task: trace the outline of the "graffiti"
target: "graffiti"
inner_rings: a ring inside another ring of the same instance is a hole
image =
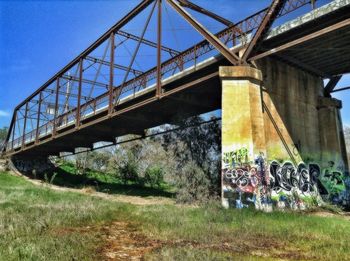
[[[263,153],[260,153],[253,162],[248,162],[248,151],[245,147],[236,151],[225,153],[223,155],[223,179],[224,191],[231,191],[230,197],[232,202],[231,205],[235,205],[238,208],[248,207],[250,205],[254,205],[255,207],[260,209],[271,201],[269,191],[267,186],[269,181],[267,172],[266,171],[266,164]]]
[[[254,192],[258,184],[257,168],[246,167],[242,167],[244,168],[231,169],[227,169],[224,173],[224,179],[228,185],[235,189],[240,189],[238,190],[244,192],[253,193]]]
[[[332,161],[330,161],[327,168],[325,168],[319,178],[319,182],[323,189],[320,193],[323,198],[332,201],[333,203],[340,204],[344,201],[349,201],[349,196],[347,192],[347,182],[349,182],[349,179],[345,177],[340,169],[335,168],[335,163]]]
[[[315,186],[317,183],[317,179],[320,174],[320,167],[311,163],[308,168],[305,163],[300,163],[296,168],[291,162],[286,162],[282,165],[275,161],[273,161],[270,165],[271,186],[272,190],[278,193],[282,191],[292,191],[292,189],[297,189],[303,194],[315,191]]]
[[[225,166],[229,167],[233,167],[237,165],[241,165],[248,162],[248,149],[246,148],[242,148],[240,149],[235,151],[229,152],[224,152],[223,155],[223,162]]]
[[[345,205],[350,203],[350,177],[344,175],[341,169],[335,167],[335,163],[330,161],[327,168],[321,168],[319,164],[311,163],[307,164],[302,162],[296,165],[288,161],[281,163],[275,160],[272,161],[268,164],[263,153],[259,153],[254,160],[249,161],[247,148],[243,148],[232,152],[223,153],[223,166],[222,170],[223,180],[223,184],[224,196],[228,199],[229,205],[239,208],[245,208],[253,205],[258,209],[268,210],[272,209],[272,202],[275,207],[282,209],[287,208],[304,210],[312,200],[316,200],[317,204],[323,200],[331,201],[336,204],[340,204]]]

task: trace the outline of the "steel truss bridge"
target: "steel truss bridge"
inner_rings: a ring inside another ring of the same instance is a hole
[[[94,144],[101,141],[115,143],[116,138],[128,134],[144,135],[144,130],[166,123],[171,123],[178,118],[183,118],[212,111],[221,108],[221,87],[218,71],[219,65],[254,65],[255,61],[269,56],[293,65],[325,79],[330,79],[324,90],[326,97],[335,91],[349,89],[349,87],[335,88],[342,75],[350,72],[350,0],[321,1],[297,0],[273,0],[270,6],[238,22],[233,22],[186,0],[144,0],[133,9],[90,46],[15,108],[3,152],[6,156],[31,157],[58,155],[62,152],[75,152],[78,147],[94,149]],[[184,50],[178,50],[164,45],[163,30],[164,7],[165,3],[205,39]],[[135,68],[136,60],[144,48],[154,49],[156,56],[155,62],[145,71]],[[189,13],[194,12],[211,17],[226,27],[215,35]],[[124,26],[137,17],[143,15],[148,12],[141,34],[137,36],[124,30]],[[155,41],[146,38],[145,34],[153,18],[155,19]],[[134,52],[127,52],[120,47],[125,41],[134,43]],[[127,65],[119,64],[116,54],[123,54],[130,59]],[[117,39],[123,39],[118,44]]]

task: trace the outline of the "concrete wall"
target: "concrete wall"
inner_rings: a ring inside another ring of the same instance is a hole
[[[292,156],[296,161],[307,160],[320,160],[319,152],[321,148],[319,137],[320,133],[318,118],[318,100],[322,93],[323,84],[322,79],[302,71],[299,69],[273,59],[265,59],[258,63],[258,68],[262,71],[264,79],[263,85],[264,89],[264,101],[266,105],[266,113],[264,113],[265,129],[268,143],[267,146],[269,157],[282,160]],[[279,135],[275,127],[276,123],[283,136]],[[292,154],[290,156],[289,150]]]

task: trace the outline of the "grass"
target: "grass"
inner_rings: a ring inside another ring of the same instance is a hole
[[[44,186],[35,186],[21,178],[0,172],[0,260],[101,260],[101,250],[105,244],[102,229],[87,229],[109,224],[113,221],[128,222],[147,238],[161,242],[161,246],[146,255],[145,260],[272,260],[289,259],[350,260],[350,221],[342,217],[320,217],[303,213],[278,212],[270,213],[257,212],[251,209],[238,210],[234,209],[224,210],[215,203],[209,203],[204,207],[197,207],[166,205],[138,206],[110,201],[76,193],[53,191]]]
[[[46,178],[50,181],[52,176],[55,172],[55,176],[52,183],[56,185],[73,188],[82,188],[88,186],[93,187],[97,191],[112,194],[132,195],[133,196],[147,197],[151,196],[170,197],[168,198],[174,197],[173,188],[164,182],[159,188],[152,188],[148,186],[143,186],[133,183],[124,184],[120,179],[112,175],[92,170],[87,170],[86,174],[76,174],[76,169],[74,165],[68,162],[62,164],[51,173],[47,173]],[[45,176],[41,175],[36,177],[44,180]]]

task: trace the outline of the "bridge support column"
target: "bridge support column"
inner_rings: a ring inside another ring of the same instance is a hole
[[[341,101],[334,98],[322,97],[319,98],[318,107],[319,118],[320,134],[321,156],[321,161],[323,164],[322,168],[332,167],[335,165],[342,166],[342,172],[348,172],[349,168],[347,159],[346,154],[346,147],[344,137],[342,122],[340,114],[340,110],[342,107]]]
[[[266,147],[264,122],[261,90],[262,78],[262,74],[260,70],[247,66],[225,66],[219,68],[219,73],[222,85],[222,203],[224,207],[233,207],[242,208],[252,204],[259,209],[270,210],[271,208],[267,186],[267,180],[265,168]]]

